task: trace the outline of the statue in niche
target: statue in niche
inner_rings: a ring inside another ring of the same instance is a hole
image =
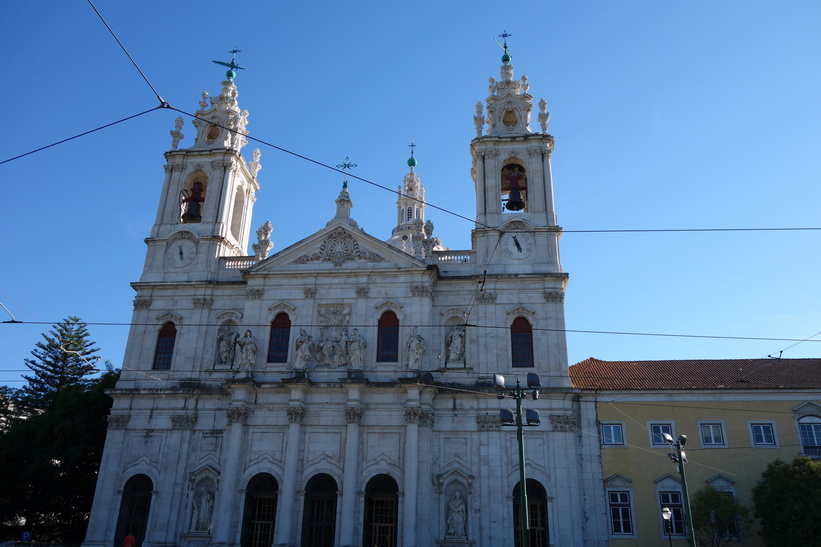
[[[295,343],[295,358],[293,368],[294,371],[302,371],[307,370],[313,349],[312,337],[303,329],[301,329],[300,334]]]
[[[448,335],[446,339],[446,364],[465,364],[465,330],[463,326],[456,326]]]
[[[237,345],[240,351],[240,359],[237,368],[240,370],[250,370],[254,365],[256,361],[256,356],[258,348],[258,341],[252,334],[250,330],[246,330],[244,336],[237,341]]]
[[[422,358],[426,350],[426,344],[424,338],[418,334],[418,328],[414,326],[413,332],[407,342],[408,355],[407,368],[411,370],[419,370],[421,365]]]
[[[224,325],[219,329],[217,346],[218,350],[218,355],[217,364],[233,367],[236,353],[236,346],[239,335],[231,326]]]
[[[202,487],[194,498],[192,516],[192,527],[193,531],[210,533],[211,529],[213,509],[213,495]]]
[[[466,537],[465,525],[466,523],[466,506],[463,498],[461,492],[457,491],[452,497],[448,504],[447,513],[447,537]]]
[[[364,351],[367,347],[367,344],[364,338],[358,333],[358,329],[354,328],[352,333],[347,342],[348,362],[349,369],[354,370],[362,370],[364,357]]]
[[[334,368],[346,365],[348,362],[348,336],[346,330],[336,330],[331,343],[331,363]]]

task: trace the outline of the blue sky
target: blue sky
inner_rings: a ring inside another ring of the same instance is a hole
[[[249,110],[250,135],[333,166],[349,156],[358,166],[354,173],[393,189],[403,181],[412,136],[429,202],[471,218],[475,216],[469,152],[475,102],[486,98],[488,77],[498,77],[500,52],[493,38],[507,29],[516,76],[528,75],[533,96],[548,100],[556,146],[553,160],[556,206],[563,229],[562,264],[571,277],[565,305],[570,330],[802,339],[821,332],[821,295],[818,286],[820,232],[577,233],[573,230],[796,227],[821,227],[821,102],[821,3],[801,2],[503,2],[189,2],[96,0],[95,4],[163,98],[173,106],[193,113],[203,90],[218,94],[224,71],[210,60],[229,60],[228,50],[239,47],[239,105]],[[3,260],[0,276],[0,300],[23,324],[0,324],[0,384],[18,386],[24,359],[51,324],[73,314],[88,322],[102,356],[120,366],[135,294],[128,283],[139,279],[145,254],[144,241],[154,220],[175,111],[157,110],[110,128],[1,165]],[[86,1],[30,1],[7,5],[0,41],[7,65],[0,161],[155,107],[157,100]],[[333,216],[341,175],[263,146],[253,227],[271,219],[276,252],[318,230]],[[592,356],[609,360],[763,357],[792,346],[793,342],[573,333],[568,334],[570,363]],[[395,220],[395,195],[352,180],[353,217],[371,234],[387,240]],[[452,249],[469,249],[471,223],[429,208],[438,236]],[[821,346],[808,340],[785,351],[786,357],[817,357]],[[193,129],[187,119],[181,147],[190,146]]]

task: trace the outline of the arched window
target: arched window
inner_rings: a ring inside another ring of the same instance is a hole
[[[269,341],[267,362],[272,363],[283,363],[288,361],[288,348],[290,337],[291,322],[289,316],[285,313],[278,313],[271,324],[270,337]]]
[[[546,490],[538,481],[531,479],[526,479],[527,488],[526,492],[529,517],[530,547],[547,547],[549,543],[549,537]],[[521,523],[519,511],[520,505],[520,483],[517,483],[513,491],[513,512],[515,524],[515,547],[521,547]]]
[[[122,545],[126,536],[131,535],[135,538],[133,547],[140,547],[145,539],[152,497],[153,483],[148,476],[140,474],[132,477],[126,482],[123,490],[114,543],[116,545]]]
[[[273,544],[277,500],[278,488],[277,481],[272,475],[265,473],[256,474],[249,482],[245,498],[245,507],[242,526],[241,547],[269,547]]]
[[[197,223],[201,222],[202,216],[202,210],[205,199],[207,184],[207,178],[203,177],[201,182],[199,175],[189,182],[181,192],[179,197],[180,203],[180,219],[182,223]]]
[[[403,223],[404,223],[405,217],[405,210],[403,207],[400,211],[400,224]]]
[[[338,487],[336,481],[330,476],[326,474],[319,474],[310,479],[305,490],[302,533],[302,547],[333,547],[335,535],[336,507]]]
[[[385,547],[395,547],[397,543],[398,513],[398,487],[394,479],[387,475],[377,475],[368,481],[365,491],[365,508],[363,536],[364,540],[363,545]]]
[[[242,188],[238,188],[236,192],[232,213],[231,224],[231,233],[235,240],[240,241],[243,221],[243,211],[245,204],[245,195]]]
[[[413,208],[411,207],[407,207],[407,221],[409,222],[413,220]]]
[[[511,335],[512,367],[534,367],[532,329],[528,320],[523,317],[517,317],[513,322],[510,329]]]
[[[399,321],[395,313],[391,311],[386,311],[381,316],[378,322],[377,345],[377,351],[376,362],[398,362]]]
[[[173,322],[166,322],[160,330],[157,341],[153,364],[153,370],[168,370],[170,369],[176,337],[176,328]]]
[[[421,210],[418,206],[415,210],[415,217],[416,219],[420,219],[421,217]]]
[[[528,210],[527,205],[527,180],[525,168],[517,164],[511,163],[503,167],[501,173],[501,198],[503,209],[515,212],[520,211],[526,212]],[[516,204],[517,200],[520,203]]]
[[[816,460],[821,459],[821,417],[809,415],[811,416],[805,416],[799,419],[799,432],[804,455]]]

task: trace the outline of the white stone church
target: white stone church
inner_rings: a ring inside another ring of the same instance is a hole
[[[114,401],[85,547],[119,547],[132,535],[136,547],[406,546],[519,546],[520,469],[516,429],[502,424],[499,410],[516,408],[514,399],[498,400],[493,373],[503,374],[509,385],[533,372],[541,376],[541,398],[522,400],[522,408],[539,410],[541,425],[524,428],[531,546],[606,545],[607,521],[594,407],[581,400],[568,379],[564,311],[567,276],[561,269],[551,166],[553,146],[545,100],[538,102],[538,132],[530,128],[533,100],[526,77],[516,79],[506,50],[499,79],[490,78],[490,96],[476,106],[471,172],[475,185],[476,213],[471,250],[445,248],[426,219],[425,192],[412,155],[397,198],[396,226],[390,234],[365,234],[351,215],[352,197],[345,184],[336,197],[336,215],[299,242],[271,256],[271,223],[264,223],[249,242],[255,193],[261,187],[259,150],[249,162],[243,156],[248,112],[240,108],[231,72],[216,98],[204,92],[193,124],[197,133],[190,147],[181,149],[182,118],[171,133],[156,220],[148,236],[145,266],[139,281],[121,378],[112,394]]]

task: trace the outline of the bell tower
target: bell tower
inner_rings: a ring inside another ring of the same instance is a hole
[[[178,117],[172,135],[171,151],[166,152],[165,175],[156,220],[146,241],[149,247],[141,281],[184,280],[206,280],[214,278],[221,256],[247,256],[252,211],[259,185],[257,175],[261,168],[259,149],[253,152],[253,161],[247,162],[240,153],[246,143],[248,110],[240,111],[237,101],[238,92],[234,81],[236,65],[232,61],[228,72],[220,94],[214,98],[204,91],[192,124],[195,130],[194,143],[187,149],[178,148],[182,138],[183,118]]]
[[[499,80],[491,77],[489,81],[489,93],[484,106],[477,102],[474,120],[477,136],[471,141],[472,173],[476,194],[476,227],[473,233],[474,244],[479,262],[484,264],[489,257],[495,263],[522,265],[529,264],[538,272],[560,272],[558,241],[561,231],[558,225],[554,206],[551,162],[554,140],[547,132],[549,116],[546,100],[540,99],[538,119],[541,131],[533,132],[530,127],[533,102],[527,75],[515,80],[511,58],[505,41]]]

